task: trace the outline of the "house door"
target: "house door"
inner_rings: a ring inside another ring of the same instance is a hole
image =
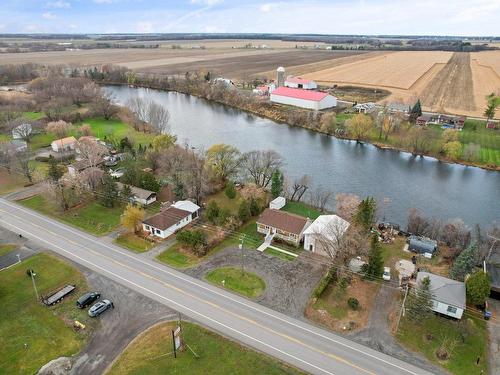
[[[309,247],[309,251],[313,252],[313,244],[310,244]]]

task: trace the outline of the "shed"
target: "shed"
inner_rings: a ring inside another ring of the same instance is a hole
[[[309,90],[316,89],[317,85],[315,81],[298,77],[288,76],[284,83],[284,86],[292,88],[296,88]]]
[[[429,254],[432,256],[436,252],[437,248],[437,241],[425,237],[417,236],[410,236],[408,239],[408,250],[421,254]]]
[[[280,196],[276,198],[269,203],[269,208],[272,209],[278,210],[282,208],[286,205],[286,201],[285,197],[282,197]]]
[[[143,206],[150,205],[156,201],[156,192],[151,191],[134,186],[128,185],[132,194],[130,200]],[[122,191],[125,185],[118,182],[117,185],[120,191]]]

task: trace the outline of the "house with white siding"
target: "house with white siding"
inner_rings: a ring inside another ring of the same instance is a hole
[[[272,102],[316,110],[320,110],[337,106],[337,98],[327,93],[313,90],[307,90],[287,87],[279,87],[270,93],[270,101]]]
[[[335,244],[339,243],[342,238],[349,227],[350,223],[336,215],[320,215],[314,221],[304,232],[304,249],[311,252],[330,257],[334,256],[333,252],[335,248]]]
[[[189,201],[178,201],[159,213],[143,221],[142,225],[144,231],[148,232],[152,235],[165,239],[184,227],[199,217],[199,213],[200,207],[197,205]]]
[[[465,283],[427,272],[418,272],[416,281],[418,286],[424,278],[428,277],[430,281],[430,292],[432,295],[433,311],[457,319],[461,319],[463,313],[466,307],[466,290]]]

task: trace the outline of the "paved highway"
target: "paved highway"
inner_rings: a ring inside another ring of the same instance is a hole
[[[404,375],[428,374],[428,372],[324,330],[274,311],[157,263],[140,257],[128,251],[101,241],[95,237],[0,198],[0,225],[24,236],[71,260],[108,277],[136,291],[176,310],[211,329],[279,359],[312,374],[349,375],[365,374]]]

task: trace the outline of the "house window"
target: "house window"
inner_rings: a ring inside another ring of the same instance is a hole
[[[156,234],[160,235],[161,233],[162,232],[158,229],[156,229]]]
[[[145,225],[145,229],[149,231],[150,230],[150,226],[149,225]]]
[[[457,312],[457,308],[452,306],[448,306],[447,308],[447,312],[454,314]]]

